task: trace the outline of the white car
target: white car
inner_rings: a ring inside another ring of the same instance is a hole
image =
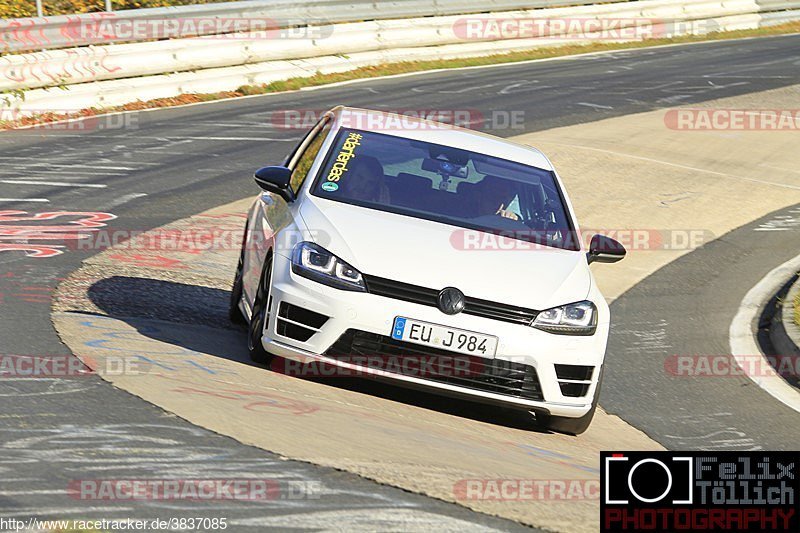
[[[556,431],[579,435],[588,428],[596,408],[609,329],[609,308],[594,281],[588,263],[620,261],[626,250],[612,239],[596,234],[587,247],[581,238],[570,201],[551,162],[539,150],[450,125],[381,112],[339,107],[330,110],[307,134],[282,165],[258,169],[254,178],[263,191],[249,210],[243,246],[231,298],[231,319],[247,321],[250,355],[255,362],[268,363],[277,355],[287,364],[300,362],[336,375],[367,375],[443,394],[533,412],[538,423]]]

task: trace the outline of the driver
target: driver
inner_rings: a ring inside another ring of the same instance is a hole
[[[496,215],[513,220],[519,220],[519,215],[507,209],[509,205],[514,199],[518,195],[512,182],[495,176],[488,175],[480,182],[478,182],[478,192],[477,199],[479,216],[492,215]]]
[[[361,155],[352,160],[351,167],[341,181],[345,192],[351,199],[385,204],[389,203],[389,191],[384,181],[384,171],[382,166],[376,158],[371,156]]]

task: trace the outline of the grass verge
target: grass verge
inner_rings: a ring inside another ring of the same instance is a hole
[[[324,74],[320,73],[306,77],[297,77],[261,85],[246,85],[235,90],[212,93],[189,93],[174,97],[132,102],[124,105],[104,108],[88,108],[70,114],[60,113],[42,113],[29,116],[4,120],[0,117],[0,130],[48,124],[69,119],[88,117],[111,112],[130,111],[167,107],[253,95],[257,95],[289,91],[343,81],[431,70],[511,63],[602,51],[631,49],[670,44],[676,44],[800,33],[800,21],[764,28],[710,33],[702,36],[686,36],[621,43],[600,42],[584,45],[568,45],[461,59],[399,62],[359,68],[339,73]],[[0,101],[6,96],[20,97],[20,93],[0,93]]]
[[[796,325],[800,326],[800,292],[798,292],[793,301],[794,310],[793,319]]]

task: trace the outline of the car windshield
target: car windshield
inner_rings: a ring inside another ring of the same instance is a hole
[[[569,250],[576,250],[580,247],[572,235],[572,226],[553,172],[466,150],[390,135],[351,129],[341,129],[312,188],[312,194],[326,199],[492,233]]]

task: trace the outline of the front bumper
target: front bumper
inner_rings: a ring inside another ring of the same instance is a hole
[[[589,337],[557,335],[526,326],[464,314],[445,315],[436,308],[365,293],[338,290],[293,274],[289,258],[275,254],[273,263],[272,286],[268,325],[262,339],[265,350],[290,360],[302,362],[321,361],[339,368],[441,393],[504,406],[546,413],[557,416],[580,417],[590,409],[605,351],[608,334],[608,317],[601,314],[596,333]],[[496,358],[498,364],[507,362],[528,365],[534,368],[539,381],[542,400],[535,400],[428,379],[423,376],[402,374],[377,368],[353,364],[353,360],[343,360],[325,354],[350,330],[389,337],[396,316],[401,316],[495,336],[499,339]],[[305,341],[287,332],[285,319],[278,320],[281,302],[328,317]],[[592,367],[591,378],[583,381],[585,394],[576,397],[563,394],[564,383],[576,381],[557,374],[556,365],[567,365]]]

